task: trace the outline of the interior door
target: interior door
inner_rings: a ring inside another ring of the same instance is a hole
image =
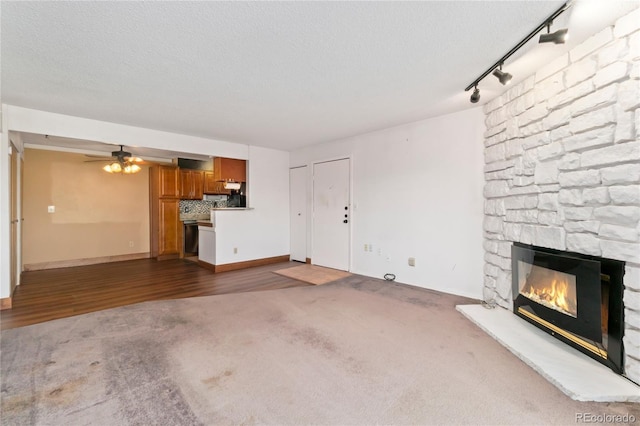
[[[307,166],[290,169],[290,259],[295,261],[306,262],[307,240],[307,184]]]
[[[349,270],[350,240],[350,223],[351,219],[349,186],[350,178],[350,162],[348,158],[339,160],[313,164],[313,201],[312,264],[348,271]]]

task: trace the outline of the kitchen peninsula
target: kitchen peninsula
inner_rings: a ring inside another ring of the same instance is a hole
[[[215,272],[223,272],[271,263],[290,260],[288,255],[247,261],[240,261],[257,248],[251,236],[242,231],[246,228],[247,224],[255,220],[255,210],[251,208],[213,208],[210,220],[198,220],[199,240],[199,265]]]

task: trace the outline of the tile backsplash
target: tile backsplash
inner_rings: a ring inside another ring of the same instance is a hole
[[[210,210],[215,207],[222,208],[227,206],[226,196],[224,198],[216,201],[210,200],[180,200],[179,206],[180,208],[180,214],[209,214]]]

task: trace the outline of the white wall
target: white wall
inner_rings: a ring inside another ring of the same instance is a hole
[[[216,265],[225,264],[285,255],[289,254],[289,153],[285,152],[252,146],[249,148],[248,171],[248,206],[254,210],[240,211],[216,211]],[[239,249],[235,254],[233,248]]]
[[[482,240],[483,200],[483,143],[484,119],[481,107],[337,141],[308,147],[292,152],[290,166],[294,167],[330,159],[350,157],[352,169],[352,231],[351,272],[381,278],[386,273],[394,273],[398,282],[481,299],[483,256]],[[313,258],[311,236],[308,231],[309,250],[307,256]],[[416,257],[416,267],[408,267],[408,257]],[[364,244],[373,244],[373,252],[364,252]],[[312,188],[310,175],[308,190]]]
[[[236,235],[239,251],[232,262],[289,254],[288,153],[245,145],[105,122],[17,107],[2,104],[2,142],[0,146],[0,217],[9,218],[9,166],[8,145],[9,131],[37,133],[102,142],[163,149],[208,155],[245,159],[249,161],[249,201],[255,210],[238,214],[249,214],[247,222],[241,222]],[[10,241],[8,221],[2,220],[0,224],[0,298],[10,297],[9,254]]]

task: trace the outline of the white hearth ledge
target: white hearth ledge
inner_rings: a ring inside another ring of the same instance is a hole
[[[580,401],[613,402],[640,402],[640,387],[601,364],[525,321],[506,309],[499,307],[488,309],[480,305],[457,305],[456,309],[571,398]]]

